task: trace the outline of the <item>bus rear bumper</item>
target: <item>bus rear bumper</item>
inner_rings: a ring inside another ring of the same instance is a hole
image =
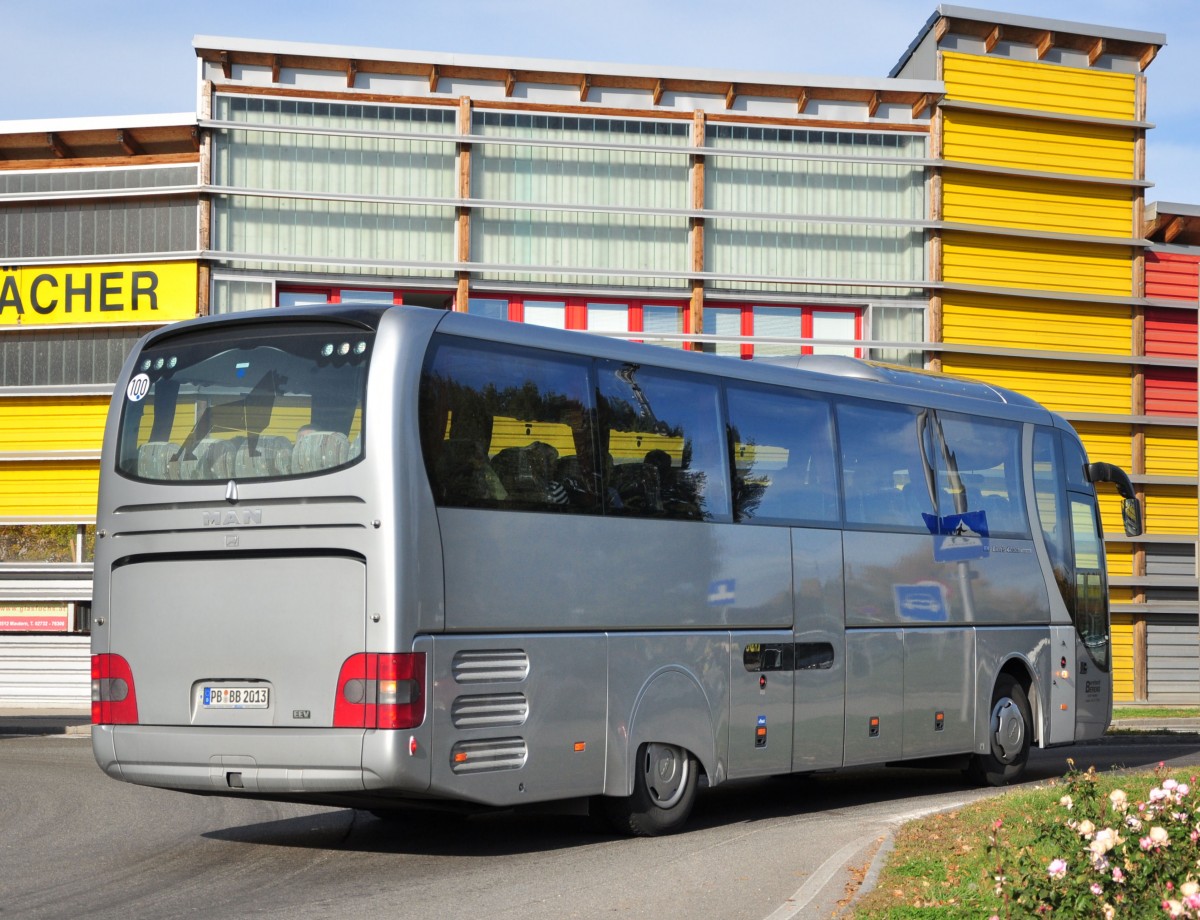
[[[418,793],[428,788],[428,764],[405,763],[412,758],[398,756],[396,733],[366,732],[360,729],[252,729],[120,725],[92,727],[93,752],[100,767],[112,778],[143,785],[207,794],[240,795],[293,800],[380,791]]]

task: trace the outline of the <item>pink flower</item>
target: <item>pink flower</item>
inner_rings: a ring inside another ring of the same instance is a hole
[[[1120,867],[1116,867],[1113,869],[1112,876],[1113,880],[1119,884],[1124,882],[1125,878],[1124,873]]]
[[[1051,861],[1047,869],[1049,877],[1053,879],[1060,879],[1064,878],[1067,872],[1067,864],[1062,858],[1058,858]]]
[[[1090,889],[1094,895],[1099,896],[1103,893],[1103,889],[1100,884],[1095,882],[1091,884]]]

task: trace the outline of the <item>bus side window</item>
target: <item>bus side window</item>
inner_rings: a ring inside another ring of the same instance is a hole
[[[606,513],[711,521],[730,520],[728,481],[718,386],[713,382],[639,365],[599,362],[600,452],[604,459]]]
[[[801,392],[732,385],[726,387],[734,477],[734,513],[736,521],[833,523],[839,519],[830,404]]]
[[[1049,555],[1055,580],[1068,611],[1074,616],[1074,587],[1069,566],[1070,554],[1070,527],[1065,508],[1065,496],[1062,491],[1061,459],[1059,455],[1057,433],[1039,429],[1034,432],[1033,451],[1033,466],[1036,506],[1044,542]]]
[[[481,342],[460,343],[443,340],[432,349],[422,376],[420,410],[422,445],[430,481],[438,504],[461,507],[487,507],[520,510],[587,513],[599,511],[588,365],[585,360]]]
[[[938,418],[945,450],[935,445],[940,515],[944,516],[966,512],[983,512],[988,534],[994,537],[1029,537],[1029,529],[1022,495],[1021,476],[1021,429],[1019,425],[995,420],[974,418],[939,411]]]
[[[923,448],[923,436],[917,413],[913,409],[888,405],[870,405],[846,402],[837,404],[837,420],[844,480],[846,523],[869,527],[878,526],[929,533],[928,524],[924,516],[933,512],[927,477],[928,469]]]

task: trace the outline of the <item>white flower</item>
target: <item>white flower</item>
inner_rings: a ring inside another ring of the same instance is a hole
[[[1094,833],[1096,829],[1094,824],[1090,820],[1084,819],[1077,827],[1077,831],[1081,836],[1088,837]]]
[[[1127,795],[1123,790],[1117,789],[1112,792],[1109,797],[1112,809],[1123,814],[1128,808],[1128,799]]]
[[[1059,804],[1065,808],[1069,810],[1073,808],[1073,800],[1070,795],[1064,795],[1060,800]]]

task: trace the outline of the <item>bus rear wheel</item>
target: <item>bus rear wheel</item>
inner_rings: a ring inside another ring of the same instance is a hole
[[[1002,786],[1015,781],[1023,772],[1027,764],[1031,744],[1032,722],[1031,710],[1025,690],[1012,675],[1006,673],[999,676],[992,698],[988,731],[989,753],[973,755],[967,773],[972,780],[982,785]]]
[[[629,797],[604,799],[608,820],[620,832],[640,836],[656,836],[675,832],[685,824],[694,804],[697,787],[697,764],[689,751],[673,745],[647,743],[640,746],[635,770],[633,794]]]

